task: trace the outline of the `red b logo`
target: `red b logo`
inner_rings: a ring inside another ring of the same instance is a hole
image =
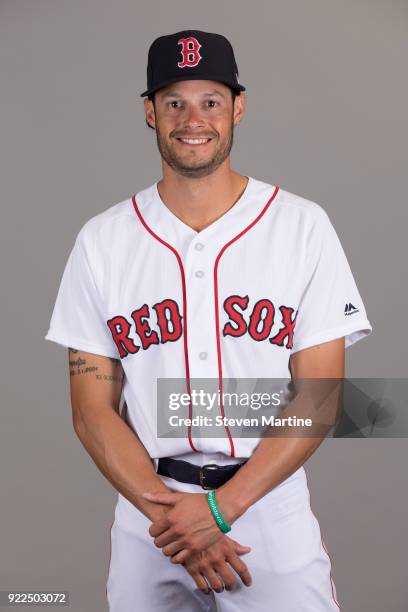
[[[183,60],[180,62],[178,62],[178,67],[181,68],[188,66],[188,67],[192,67],[196,66],[202,58],[198,50],[203,46],[199,43],[195,37],[189,37],[187,38],[179,39],[177,43],[182,45],[181,54],[182,52]]]

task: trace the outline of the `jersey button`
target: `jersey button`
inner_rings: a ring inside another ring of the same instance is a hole
[[[204,249],[204,244],[199,242],[198,241],[195,245],[195,250],[200,251]]]
[[[195,272],[195,276],[198,278],[202,278],[204,276],[204,272],[202,270],[198,270]]]
[[[202,360],[206,360],[208,356],[207,352],[204,351],[199,353],[199,358]]]

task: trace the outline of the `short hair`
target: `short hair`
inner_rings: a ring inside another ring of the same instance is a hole
[[[232,89],[234,88],[229,87],[231,94],[232,99],[232,103],[234,106],[235,98],[241,93],[236,90]],[[157,92],[152,92],[154,93],[147,95],[148,99],[152,101],[154,106],[155,104],[155,93]],[[155,130],[155,128],[149,124],[146,118],[145,119],[146,125],[151,129]]]

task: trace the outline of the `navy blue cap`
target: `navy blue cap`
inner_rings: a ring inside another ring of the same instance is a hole
[[[198,30],[184,30],[173,34],[161,36],[155,39],[149,48],[147,72],[147,89],[140,96],[148,96],[166,85],[182,80],[211,80],[220,82],[228,86],[237,92],[245,91],[245,87],[239,83],[239,74],[232,46],[226,37],[222,35]]]

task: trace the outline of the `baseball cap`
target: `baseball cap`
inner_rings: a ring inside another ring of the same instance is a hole
[[[183,30],[176,33],[162,36],[155,39],[149,48],[147,72],[147,88],[140,96],[146,96],[171,83],[183,80],[212,80],[221,82],[238,92],[245,91],[245,87],[239,83],[239,74],[232,46],[226,37],[220,34],[196,30]]]

